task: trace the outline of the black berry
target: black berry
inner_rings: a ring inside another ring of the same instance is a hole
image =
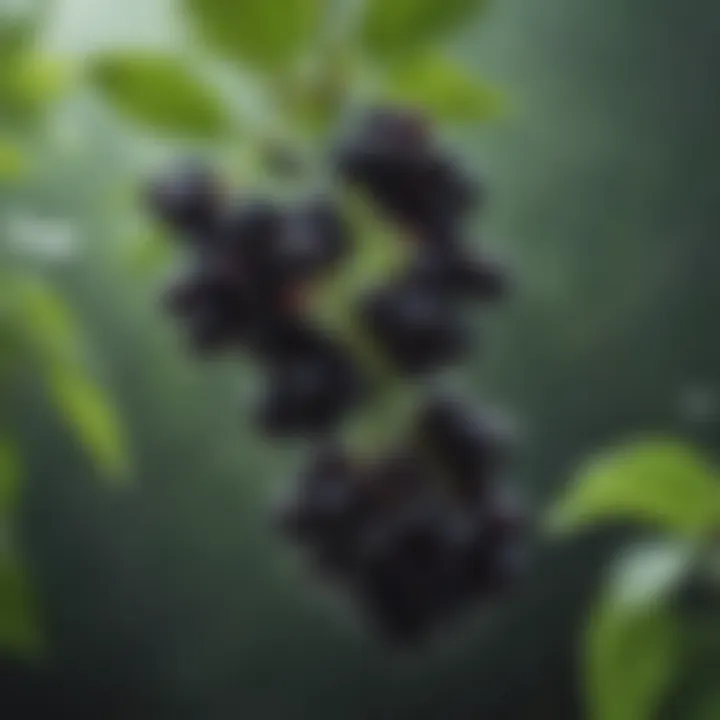
[[[148,192],[148,202],[152,211],[158,218],[185,238],[196,243],[208,242],[213,236],[222,198],[222,191],[219,181],[212,171],[198,164],[193,164],[174,172],[152,184]]]
[[[401,282],[373,293],[364,304],[362,312],[364,322],[370,333],[398,368],[412,374],[425,373],[458,360],[468,347],[468,337],[459,317],[452,306],[439,294],[419,284]]]

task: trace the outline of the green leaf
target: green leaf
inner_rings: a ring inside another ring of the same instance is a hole
[[[346,100],[348,89],[356,78],[360,85],[358,57],[346,48],[330,48],[326,53],[318,55],[312,62],[299,65],[279,83],[278,92],[281,103],[280,111],[290,117],[303,131],[307,131],[311,136],[322,137],[333,131]]]
[[[92,80],[117,110],[129,118],[155,131],[189,138],[210,139],[220,137],[231,128],[231,119],[219,96],[191,72],[190,68],[179,59],[157,53],[116,53],[96,57],[90,69]]]
[[[262,69],[274,69],[289,64],[312,39],[314,31],[318,29],[329,0],[183,0],[183,6],[202,38],[221,54]]]
[[[685,548],[667,545],[639,549],[621,562],[603,597],[591,616],[585,637],[585,669],[586,693],[589,720],[654,720],[677,676],[682,637],[678,620],[673,614],[670,599],[679,581],[688,557]]]
[[[3,66],[0,72],[0,111],[4,116],[15,120],[30,121],[35,119],[54,101],[58,99],[71,83],[71,74],[66,64],[56,59],[31,52],[19,55]]]
[[[101,387],[90,379],[84,369],[83,337],[70,310],[62,298],[47,284],[31,276],[13,276],[10,296],[15,304],[16,320],[24,332],[24,350],[38,363],[38,368],[46,382],[49,397],[98,468],[113,479],[124,479],[129,471],[129,463],[121,425],[111,402]]]
[[[396,56],[412,51],[430,41],[440,39],[463,23],[468,22],[490,5],[488,0],[367,0],[362,34],[365,47],[373,53],[380,56]]]
[[[13,513],[16,507],[18,495],[18,483],[20,475],[20,460],[15,445],[9,440],[4,438],[0,438],[0,524],[7,517]]]
[[[11,3],[9,7],[3,7],[0,11],[0,61],[4,62],[21,52],[25,51],[36,37],[40,22],[43,8],[41,6],[46,3],[40,2]]]
[[[63,299],[50,285],[33,276],[13,276],[12,289],[12,298],[16,304],[18,316],[17,320],[26,338],[26,345],[38,358],[42,365],[77,364],[82,356],[83,339],[72,312]]]
[[[97,467],[113,480],[121,481],[127,479],[130,471],[127,450],[120,422],[115,409],[102,389],[80,372],[60,367],[51,367],[47,377],[48,392],[58,411],[82,445]]]
[[[480,82],[461,66],[439,55],[425,54],[391,69],[387,77],[385,92],[386,98],[394,103],[416,108],[438,121],[465,123],[488,121],[501,115],[505,107],[500,91]]]
[[[0,138],[0,182],[16,181],[26,176],[29,166],[25,151],[19,147],[16,143],[6,139]]]
[[[627,446],[593,459],[580,471],[576,480],[551,514],[550,529],[562,532],[609,520],[628,520],[659,525],[669,530],[695,535],[710,531],[720,523],[720,474],[708,461],[688,447],[676,441],[651,440]]]
[[[20,564],[4,555],[0,560],[0,648],[29,657],[35,657],[42,649],[42,635],[34,596]]]
[[[28,46],[32,38],[33,32],[32,26],[27,23],[4,19],[0,14],[0,60],[6,63],[8,59],[21,52]]]

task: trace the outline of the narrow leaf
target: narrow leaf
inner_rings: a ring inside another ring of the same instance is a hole
[[[677,586],[687,559],[684,549],[669,545],[652,548],[640,548],[621,561],[602,598],[591,617],[585,637],[586,696],[588,705],[588,715],[591,720],[655,720],[676,676],[678,657],[682,639],[678,620],[673,613],[669,597]],[[638,572],[643,573],[649,563],[651,570],[640,583],[637,579]]]
[[[7,3],[3,0],[0,4],[0,60],[5,61],[10,58],[25,50],[35,38],[39,25],[43,0],[32,2],[13,2]]]
[[[83,339],[72,312],[63,299],[49,284],[30,276],[14,276],[12,293],[19,315],[19,323],[26,337],[26,343],[43,364],[55,365],[69,363],[73,364],[78,362],[82,354]]]
[[[115,409],[102,389],[80,372],[60,367],[50,368],[47,379],[49,395],[60,414],[97,467],[113,480],[125,480],[129,472],[129,462],[121,425]]]
[[[202,38],[221,54],[263,69],[273,69],[287,64],[298,56],[299,52],[312,40],[314,31],[318,29],[328,0],[232,0],[183,0],[183,6]]]
[[[222,136],[230,127],[231,121],[226,109],[218,95],[197,77],[191,71],[180,59],[153,53],[118,53],[97,57],[92,65],[91,75],[96,85],[117,110],[131,119],[154,131],[190,138],[214,138]]]
[[[462,24],[468,22],[489,6],[489,0],[367,0],[363,30],[364,45],[373,53],[379,56],[397,56],[413,51],[427,42],[440,39]]]
[[[418,109],[439,121],[459,123],[481,122],[496,118],[503,113],[504,106],[503,99],[499,91],[482,83],[461,66],[438,55],[425,54],[393,68],[388,74],[385,94],[389,101]]]
[[[26,153],[15,143],[6,139],[0,138],[0,182],[3,183],[9,181],[15,182],[25,177],[28,169],[28,163]]]
[[[690,448],[676,441],[650,440],[618,449],[591,460],[579,473],[576,480],[554,510],[550,519],[550,529],[563,532],[582,526],[610,520],[628,520],[659,525],[670,530],[690,534],[698,534],[714,529],[720,522],[720,476],[717,469]]]
[[[674,656],[679,651],[677,629],[670,613],[666,609],[656,608],[637,615],[624,614],[612,609],[604,609],[592,622],[588,641],[590,646],[588,698],[591,706],[590,719],[595,720],[653,720],[675,670]]]
[[[13,280],[12,295],[20,325],[24,333],[25,349],[36,362],[45,381],[49,397],[97,467],[113,479],[122,479],[128,472],[128,458],[120,422],[111,401],[102,388],[90,379],[84,368],[83,337],[72,313],[63,300],[49,285],[31,276],[15,276]]]
[[[71,74],[68,67],[60,60],[32,52],[27,52],[14,58],[0,69],[0,109],[5,116],[15,120],[31,121],[37,118],[51,103],[59,98],[67,89],[71,81]]]

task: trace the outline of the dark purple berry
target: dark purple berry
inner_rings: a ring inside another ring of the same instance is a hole
[[[331,445],[318,449],[312,461],[297,481],[297,485],[291,496],[284,501],[279,511],[280,526],[285,533],[296,540],[306,541],[310,538],[317,525],[318,516],[316,498],[327,487],[342,486],[351,481],[352,465],[347,455],[338,447]]]
[[[441,398],[429,404],[419,421],[418,438],[420,450],[431,456],[449,481],[450,487],[466,498],[482,497],[500,469],[506,453],[507,438],[488,422],[470,413],[457,401],[447,398]]]
[[[283,230],[283,213],[272,201],[260,200],[245,200],[236,203],[225,213],[219,230],[223,255],[228,263],[243,270],[252,284],[260,291],[267,291],[275,282],[275,260],[276,248]]]
[[[435,147],[423,122],[411,113],[394,110],[384,110],[371,113],[342,145],[338,154],[338,167],[342,176],[365,190],[385,212],[407,226],[423,244],[444,244],[453,240],[458,225],[477,198],[478,189],[454,163],[444,157],[439,148]]]
[[[466,539],[466,543],[460,547],[465,568],[465,582],[468,592],[479,599],[491,597],[504,590],[521,575],[525,568],[526,554],[526,545],[524,535],[518,527],[506,525],[501,518],[491,515],[483,519],[477,519],[472,532]]]
[[[312,552],[315,562],[325,571],[339,577],[348,577],[355,571],[359,546],[358,539],[365,523],[372,514],[372,503],[366,487],[358,479],[356,469],[348,458],[336,449],[332,448],[322,452],[301,479],[298,490],[282,510],[281,525],[288,535],[305,546]]]
[[[455,293],[459,296],[482,301],[493,301],[504,298],[507,294],[510,284],[510,279],[505,268],[499,264],[488,259],[478,260],[467,258],[456,258],[455,263],[451,262],[448,270],[449,278]]]
[[[152,184],[148,193],[148,201],[152,211],[156,217],[186,238],[194,242],[208,241],[212,240],[222,200],[222,191],[217,177],[208,169],[200,165],[191,165],[174,172]]]
[[[336,424],[359,397],[361,386],[358,374],[352,362],[340,352],[326,354],[299,356],[279,366],[275,373],[270,391],[260,411],[260,422],[265,431],[274,436],[295,435],[311,435],[328,431]]]
[[[510,285],[508,270],[496,261],[486,258],[475,258],[452,246],[447,245],[421,251],[411,264],[408,275],[414,282],[418,282],[450,298],[480,301],[495,301],[506,296]]]
[[[393,108],[378,108],[368,113],[362,118],[358,130],[357,145],[387,156],[394,156],[398,161],[402,158],[413,159],[427,154],[431,149],[432,137],[427,119],[420,114],[410,110]]]
[[[226,348],[235,339],[234,326],[228,317],[224,315],[222,309],[213,307],[204,307],[195,312],[189,327],[190,340],[193,350],[201,354],[206,354]]]
[[[172,316],[176,318],[185,318],[189,316],[197,306],[202,293],[202,287],[195,278],[182,277],[170,283],[163,292],[162,301],[162,307]]]
[[[445,517],[440,506],[421,496],[410,500],[405,508],[397,511],[369,533],[363,544],[361,572],[366,590],[366,601],[386,632],[398,639],[408,639],[437,620],[436,614],[447,604],[447,595],[452,569],[446,539]]]
[[[405,507],[407,503],[422,494],[431,483],[430,479],[418,455],[413,452],[412,448],[404,448],[379,461],[372,464],[367,470],[366,483],[371,490],[374,496],[379,515],[386,515]]]
[[[399,283],[373,294],[363,306],[363,319],[371,334],[393,362],[403,371],[413,374],[425,373],[458,360],[468,347],[468,338],[454,308],[437,293],[429,292],[419,284]]]
[[[253,349],[260,359],[268,365],[271,370],[281,369],[299,359],[311,359],[339,354],[338,346],[333,338],[319,330],[295,314],[276,311],[271,311],[266,313],[256,335]]]
[[[202,352],[222,349],[231,345],[246,341],[253,321],[253,303],[242,278],[215,263],[206,262],[187,277],[173,284],[166,294],[165,305],[170,312],[182,321],[187,330],[193,347]]]
[[[337,209],[331,201],[322,198],[301,204],[287,215],[284,231],[277,246],[277,262],[281,273],[289,278],[312,279],[316,274],[333,267],[348,251],[349,231]]]
[[[366,609],[374,626],[381,635],[391,642],[401,644],[411,644],[418,641],[426,629],[427,619],[422,602],[411,594],[396,569],[390,565],[377,565],[367,571],[362,577],[359,590]]]

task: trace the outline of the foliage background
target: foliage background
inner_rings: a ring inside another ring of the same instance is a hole
[[[35,374],[21,375],[3,395],[2,417],[22,452],[23,492],[16,519],[46,638],[44,659],[22,667],[9,651],[2,683],[20,692],[19,672],[81,716],[117,718],[387,718],[585,718],[581,640],[604,567],[640,530],[629,525],[597,528],[541,546],[533,574],[515,601],[482,618],[444,645],[413,658],[397,657],[355,625],[333,598],[319,597],[266,523],[266,509],[292,470],[294,454],[264,446],[252,433],[239,406],[254,384],[250,370],[226,362],[203,368],[186,358],[155,304],[157,273],[138,270],[144,228],[134,200],[137,178],[177,151],[173,143],[134,131],[90,91],[83,88],[56,106],[47,130],[28,144],[40,181],[3,183],[0,192],[6,253],[57,287],[78,318],[88,348],[90,375],[107,389],[130,448],[133,481],[119,490],[98,482],[98,470],[68,427],[59,426]],[[520,418],[526,439],[519,475],[540,508],[548,506],[590,452],[651,433],[685,438],[713,453],[720,449],[720,341],[717,334],[720,182],[716,168],[720,7],[712,0],[545,0],[496,0],[478,24],[462,28],[449,51],[506,93],[507,111],[501,122],[474,124],[451,133],[451,139],[489,179],[493,199],[484,227],[487,243],[508,255],[521,274],[520,293],[488,330],[487,350],[469,372],[478,396],[500,400]],[[84,63],[94,51],[142,45],[174,50],[184,42],[170,3],[163,0],[62,0],[52,12],[44,40],[46,48]],[[61,253],[14,239],[18,219],[41,218],[69,232],[73,240]],[[675,717],[704,717],[681,703]]]

